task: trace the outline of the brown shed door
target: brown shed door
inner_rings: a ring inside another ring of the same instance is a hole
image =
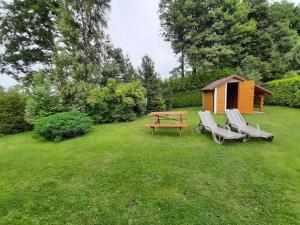
[[[239,83],[238,92],[238,107],[241,113],[248,114],[252,114],[254,110],[254,88],[255,82],[253,81],[245,81]]]
[[[204,109],[208,111],[212,112],[214,111],[213,106],[214,105],[213,98],[214,98],[213,96],[213,92],[209,91],[205,92],[203,92],[204,99],[203,97],[204,103]]]

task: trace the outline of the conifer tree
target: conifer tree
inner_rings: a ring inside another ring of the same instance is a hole
[[[147,112],[158,111],[162,111],[166,109],[166,108],[161,87],[161,81],[155,71],[154,63],[152,59],[148,56],[147,55],[142,58],[142,62],[141,67],[139,70],[139,72],[143,82],[143,86],[144,86],[146,90],[147,106],[146,105]]]

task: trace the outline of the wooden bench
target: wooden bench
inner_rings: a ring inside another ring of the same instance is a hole
[[[144,126],[152,128],[152,135],[154,135],[155,128],[177,128],[179,129],[180,137],[182,134],[181,132],[182,128],[188,127],[188,125],[183,123],[179,123],[175,124],[147,124]]]

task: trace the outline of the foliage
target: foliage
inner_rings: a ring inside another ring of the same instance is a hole
[[[260,82],[263,76],[263,74],[265,75],[270,74],[270,66],[268,63],[264,62],[261,61],[260,58],[252,56],[247,56],[241,63],[240,74],[245,77],[251,80],[255,80],[256,82]]]
[[[172,99],[172,106],[175,108],[190,107],[197,106],[201,106],[202,102],[202,94],[200,90],[190,90],[192,91],[187,90],[186,91],[182,91],[174,93]]]
[[[292,48],[290,52],[286,54],[286,61],[289,66],[290,69],[293,70],[299,70],[300,66],[300,42]]]
[[[115,48],[111,45],[107,45],[107,54],[104,65],[102,73],[102,79],[101,84],[105,86],[109,78],[113,78],[118,80],[119,81],[124,83],[128,83],[134,81],[138,79],[138,75],[132,64],[128,55],[124,55],[123,50],[119,48]]]
[[[205,0],[201,1],[191,0],[160,0],[160,17],[163,30],[163,36],[170,42],[175,53],[181,52],[185,55],[187,63],[192,67],[193,73],[200,73],[226,67],[236,68],[242,66],[242,70],[246,68],[246,72],[250,77],[264,82],[280,78],[283,74],[289,70],[299,70],[298,56],[299,52],[299,18],[300,12],[298,7],[286,1],[277,2],[273,2],[266,0],[251,0],[247,1],[233,0],[223,0],[217,1]],[[254,67],[258,64],[258,68]]]
[[[22,93],[21,93],[14,89],[12,89],[8,91],[7,92],[3,91],[0,92],[0,134],[10,134],[22,132],[30,129],[31,127],[25,120],[24,118],[25,114],[26,96]]]
[[[284,74],[284,78],[288,78],[295,77],[299,76],[299,73],[296,71],[290,70],[292,71],[288,71],[288,72]]]
[[[46,78],[45,74],[41,73],[35,74],[32,88],[28,90],[28,95],[26,107],[26,116],[25,114],[26,121],[32,124],[34,121],[36,119],[50,115],[65,110],[62,104],[62,100],[59,94],[54,87],[51,82]]]
[[[276,80],[266,83],[266,87],[273,91],[273,95],[266,98],[266,103],[272,105],[274,105],[287,106],[300,108],[300,76],[296,76],[294,77],[278,80]]]
[[[171,109],[173,105],[173,100],[172,98],[173,94],[171,86],[168,80],[166,80],[161,83],[162,93],[163,97],[166,107],[167,110]]]
[[[130,82],[137,78],[137,74],[130,61],[129,57],[124,55],[121,49],[115,49],[106,35],[104,30],[107,26],[107,13],[110,8],[110,0],[103,0],[99,1],[89,0],[51,0],[41,1],[37,0],[19,1],[1,2],[0,43],[4,45],[4,51],[1,55],[0,60],[0,64],[2,69],[5,73],[13,76],[24,84],[30,86],[33,79],[33,74],[38,71],[47,72],[47,78],[56,83],[58,89],[63,89],[65,85],[72,85],[77,82],[83,82],[91,84],[105,85],[108,78],[114,78],[123,82]]]
[[[35,120],[34,125],[34,133],[39,137],[44,138],[48,140],[52,140],[57,141],[78,136],[85,134],[90,128],[92,124],[92,120],[83,113],[75,112],[62,112],[64,113],[59,113],[46,117]]]
[[[57,50],[55,54],[54,62],[55,66],[55,77],[59,82],[67,81],[71,79],[74,81],[81,81],[89,83],[96,83],[100,84],[101,80],[101,74],[104,63],[103,63],[106,53],[106,41],[104,30],[107,25],[107,13],[110,8],[110,0],[95,1],[93,0],[69,0],[59,8],[56,22],[57,26],[57,31],[59,34],[56,45]]]
[[[105,123],[123,121],[132,121],[136,119],[136,117],[144,114],[146,101],[145,100],[145,89],[141,85],[139,81],[134,82],[125,84],[118,84],[116,80],[109,78],[107,86],[101,89],[97,88],[92,89],[89,94],[87,101],[87,110],[88,114],[92,117],[95,123]]]
[[[73,111],[86,112],[87,106],[87,100],[89,96],[89,91],[95,87],[91,84],[83,81],[77,81],[79,82],[74,81],[70,81],[63,86],[63,88],[55,92],[60,96],[60,101],[65,111]]]
[[[163,93],[161,87],[161,81],[155,71],[154,64],[153,60],[148,56],[147,55],[142,58],[142,62],[141,67],[139,70],[140,75],[143,82],[143,85],[146,90],[147,107],[146,105],[147,112],[158,111],[162,111],[166,109],[165,100],[164,102]]]
[[[218,69],[210,72],[194,74],[194,73],[190,74],[183,78],[179,78],[171,79],[169,81],[171,88],[173,92],[183,91],[190,90],[199,90],[210,83],[214,81],[228,76],[235,73],[235,69],[226,68],[224,69]]]
[[[191,18],[189,13],[191,2],[186,3],[183,1],[178,1],[176,4],[170,0],[161,0],[159,5],[160,11],[160,15],[161,25],[163,29],[162,35],[164,36],[166,41],[170,41],[175,54],[180,54],[180,64],[181,62],[180,68],[176,68],[177,73],[179,69],[182,79],[185,75],[185,66],[187,46],[189,42],[189,32],[193,24],[191,24]]]
[[[29,0],[23,1],[16,0],[12,1],[0,1],[0,45],[4,45],[4,52],[0,54],[0,62],[1,72],[13,76],[15,79],[20,80],[26,83],[32,79],[32,75],[40,68],[48,69],[51,67],[53,54],[55,47],[54,38],[55,40],[55,32],[53,32],[55,25],[53,22],[58,4],[58,0],[46,0],[42,1],[38,0]]]
[[[35,75],[35,80],[32,87],[28,92],[29,97],[28,97],[26,109],[26,118],[28,122],[33,123],[36,119],[64,111],[76,111],[86,113],[92,117],[96,123],[104,123],[120,121],[132,121],[138,116],[143,114],[145,110],[145,90],[141,85],[140,81],[125,84],[119,83],[113,79],[109,79],[107,85],[102,88],[97,87],[85,82],[77,82],[71,81],[65,84],[62,89],[58,89],[54,83],[48,80],[44,74],[40,73]]]

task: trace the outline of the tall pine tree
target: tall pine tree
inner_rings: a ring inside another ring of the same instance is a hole
[[[146,90],[147,106],[146,105],[147,112],[158,111],[162,111],[166,109],[166,108],[161,87],[161,81],[155,71],[154,63],[152,59],[148,56],[147,55],[142,58],[142,62],[141,67],[139,70],[140,75],[142,79],[143,85],[144,86]]]

